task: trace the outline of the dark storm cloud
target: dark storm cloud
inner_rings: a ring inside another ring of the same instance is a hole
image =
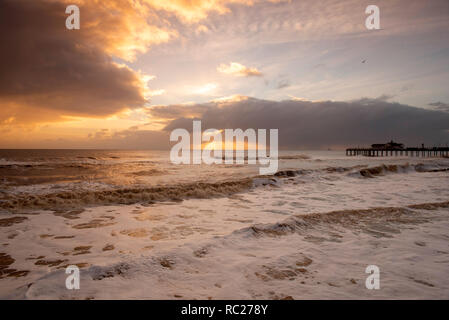
[[[66,30],[65,20],[68,16],[65,12],[65,4],[49,1],[1,0],[0,5],[0,37],[1,41],[0,60],[1,65],[0,82],[0,120],[13,117],[17,122],[38,122],[42,120],[55,120],[61,115],[73,115],[102,116],[112,114],[124,108],[141,106],[144,102],[141,85],[138,74],[128,68],[118,66],[106,52],[105,43],[101,43],[100,38],[95,40],[95,34],[83,29],[83,11],[81,6],[81,30]],[[85,9],[86,16],[91,13]]]
[[[210,128],[220,129],[227,128],[246,128],[279,129],[279,146],[285,148],[298,147],[307,148],[354,145],[367,145],[389,141],[393,139],[404,143],[409,146],[415,146],[423,143],[427,145],[440,144],[445,144],[449,142],[449,114],[442,112],[422,109],[396,103],[391,103],[381,99],[364,99],[347,102],[339,102],[327,101],[321,102],[299,101],[285,101],[277,102],[250,98],[246,100],[223,103],[209,103],[190,107],[207,109],[200,117],[203,130]],[[170,131],[176,128],[192,129],[192,119],[181,116],[168,124],[164,130]],[[167,112],[172,107],[166,106]]]

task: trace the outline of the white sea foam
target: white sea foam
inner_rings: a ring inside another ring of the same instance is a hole
[[[0,298],[41,298],[78,299],[95,298],[224,298],[272,299],[281,298],[447,298],[449,294],[449,258],[447,230],[449,226],[448,189],[449,163],[447,159],[380,159],[332,157],[322,153],[312,154],[309,159],[289,159],[281,163],[280,173],[275,176],[258,177],[251,168],[194,168],[198,180],[174,184],[183,188],[177,199],[166,198],[164,202],[134,201],[133,197],[142,197],[139,192],[123,192],[130,186],[121,187],[107,199],[103,186],[99,192],[85,195],[86,202],[72,208],[36,206],[29,210],[3,211],[0,217],[0,253],[4,263],[0,275]],[[66,290],[64,266],[77,263],[81,268],[81,291]],[[371,291],[365,288],[365,269],[368,264],[377,264],[381,271],[381,291]],[[225,181],[247,181],[243,188],[230,184],[226,193],[219,186]],[[219,180],[204,181],[202,176],[216,170]],[[163,194],[169,183],[159,187],[151,185],[144,187]],[[24,200],[33,189],[20,193]],[[78,199],[69,193],[67,203]],[[130,197],[130,204],[120,204]],[[183,174],[184,167],[173,175]],[[90,186],[77,188],[81,192]]]

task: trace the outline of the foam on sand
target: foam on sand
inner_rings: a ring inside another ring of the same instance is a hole
[[[69,291],[61,286],[66,276],[63,270],[56,270],[15,291],[15,297],[34,299],[39,298],[77,299],[130,298],[172,299],[179,298],[248,299],[365,298],[444,298],[449,294],[447,238],[446,230],[449,226],[449,202],[441,202],[395,207],[323,213],[292,217],[274,224],[256,225],[236,231],[225,236],[184,245],[137,258],[102,266],[94,266],[81,270],[82,291]],[[364,283],[366,278],[365,267],[370,264],[377,264],[381,271],[381,290],[367,290]],[[438,224],[431,222],[437,220]]]

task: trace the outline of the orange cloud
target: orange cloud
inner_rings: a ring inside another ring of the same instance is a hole
[[[32,2],[4,0],[0,13],[0,36],[2,40],[0,84],[0,126],[10,125],[9,119],[16,124],[25,124],[60,121],[66,121],[66,116],[103,117],[111,115],[129,108],[138,108],[143,106],[152,93],[146,84],[151,78],[124,65],[114,62],[113,55],[127,61],[132,61],[138,54],[147,51],[149,46],[169,40],[175,33],[150,24],[148,18],[151,14],[149,8],[138,1],[122,0],[103,1],[95,0],[37,0]],[[69,31],[65,27],[65,8],[68,3],[79,5],[81,13],[81,29]]]
[[[174,15],[183,23],[198,23],[212,13],[224,14],[229,12],[232,4],[253,5],[252,0],[90,0],[37,0],[29,1],[3,0],[0,12],[0,36],[2,40],[0,84],[0,131],[19,137],[24,130],[39,132],[40,138],[64,135],[78,136],[70,122],[75,120],[85,123],[94,123],[89,119],[107,119],[112,116],[143,108],[152,96],[163,94],[163,89],[150,89],[147,83],[151,77],[133,69],[125,64],[117,62],[116,57],[125,62],[133,62],[153,46],[170,41],[178,37],[178,33],[161,11]],[[65,8],[70,4],[78,5],[81,13],[81,29],[68,31],[65,26],[66,15]],[[199,33],[208,32],[207,26],[199,24],[196,29]],[[214,88],[209,85],[199,91],[210,91]]]
[[[0,53],[2,64],[2,72],[0,76],[0,125],[9,118],[15,123],[36,123],[54,121],[61,121],[67,116],[102,117],[111,115],[129,108],[138,108],[143,106],[151,96],[164,93],[162,89],[150,90],[147,84],[149,77],[124,65],[114,62],[113,57],[117,57],[130,62],[135,60],[138,55],[146,52],[151,46],[166,42],[177,37],[178,33],[158,14],[158,10],[164,10],[174,14],[185,22],[194,22],[206,18],[209,12],[217,12],[223,14],[229,11],[228,5],[235,3],[251,5],[251,0],[176,0],[170,1],[144,0],[37,0],[32,2],[24,1],[4,0],[0,14],[0,32],[2,40],[2,49]],[[81,10],[81,29],[74,31],[67,30],[64,23],[67,16],[64,10],[68,4],[76,4]],[[205,26],[199,27],[202,32],[207,31]],[[16,22],[21,21],[20,27]]]
[[[163,10],[174,14],[179,18],[186,22],[191,22],[189,23],[197,22],[207,17],[210,12],[215,12],[219,14],[224,14],[230,12],[228,6],[231,4],[236,4],[251,5],[255,2],[252,0],[169,0],[171,1],[163,0],[143,0],[150,6],[157,10]]]
[[[120,0],[110,0],[106,1],[98,0],[60,0],[66,4],[78,4],[82,13],[81,31],[88,43],[102,47],[107,54],[116,56],[128,61],[133,61],[138,54],[145,53],[151,45],[156,45],[170,40],[177,37],[177,31],[156,25],[161,21],[157,15],[142,1]]]

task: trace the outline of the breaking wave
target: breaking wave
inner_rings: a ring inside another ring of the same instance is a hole
[[[386,165],[384,164],[379,166],[361,169],[359,172],[361,176],[366,177],[372,177],[376,176],[383,175],[390,172],[397,173],[406,173],[406,172],[414,170],[414,167],[413,167],[408,164],[400,165]]]
[[[420,172],[440,172],[449,171],[449,168],[437,165],[421,164],[411,165],[407,163],[403,165],[397,164],[388,165],[384,164],[378,166],[359,169],[361,170],[355,173],[361,175],[362,177],[371,178],[377,176],[381,176],[390,173],[397,173]]]
[[[253,180],[248,178],[236,181],[228,181],[216,183],[202,183],[202,182],[172,186],[141,188],[127,188],[108,190],[86,191],[69,191],[39,195],[27,194],[9,195],[9,198],[0,200],[0,208],[5,210],[14,212],[26,209],[42,209],[46,210],[59,209],[69,209],[82,206],[93,205],[127,204],[144,203],[152,203],[158,201],[179,201],[183,199],[194,198],[209,198],[228,195],[250,189],[253,185]]]
[[[411,165],[407,163],[390,165],[384,164],[370,168],[365,165],[359,165],[347,167],[329,167],[318,169],[289,169],[281,170],[270,176],[260,176],[246,177],[241,179],[211,183],[203,182],[196,182],[162,186],[127,186],[111,187],[93,190],[87,188],[36,194],[37,193],[11,193],[1,192],[0,209],[12,212],[41,209],[46,210],[53,210],[70,209],[88,206],[123,204],[127,205],[138,203],[145,204],[164,201],[179,201],[192,198],[203,199],[217,197],[222,197],[241,192],[245,192],[254,187],[269,186],[276,187],[280,185],[282,180],[287,181],[297,177],[313,174],[312,177],[320,177],[332,174],[348,173],[349,176],[367,178],[372,178],[390,173],[429,172],[449,171],[448,167],[441,164],[421,164]],[[135,176],[149,176],[164,175],[165,171],[153,168],[143,170],[128,173]],[[33,179],[41,179],[48,178],[48,182],[53,181],[48,177],[37,177]],[[70,181],[70,176],[64,178]],[[14,179],[21,179],[17,175]]]
[[[275,237],[293,234],[311,234],[317,230],[322,240],[326,240],[322,231],[328,230],[331,236],[337,235],[339,227],[349,228],[368,233],[375,236],[386,237],[393,233],[399,233],[400,229],[396,226],[406,224],[418,224],[432,221],[431,218],[415,210],[434,210],[444,208],[449,208],[449,201],[444,202],[416,204],[403,207],[384,207],[365,209],[342,210],[323,213],[317,213],[305,215],[296,215],[288,218],[281,222],[270,224],[257,224],[235,231],[234,234],[241,234],[254,237]]]

